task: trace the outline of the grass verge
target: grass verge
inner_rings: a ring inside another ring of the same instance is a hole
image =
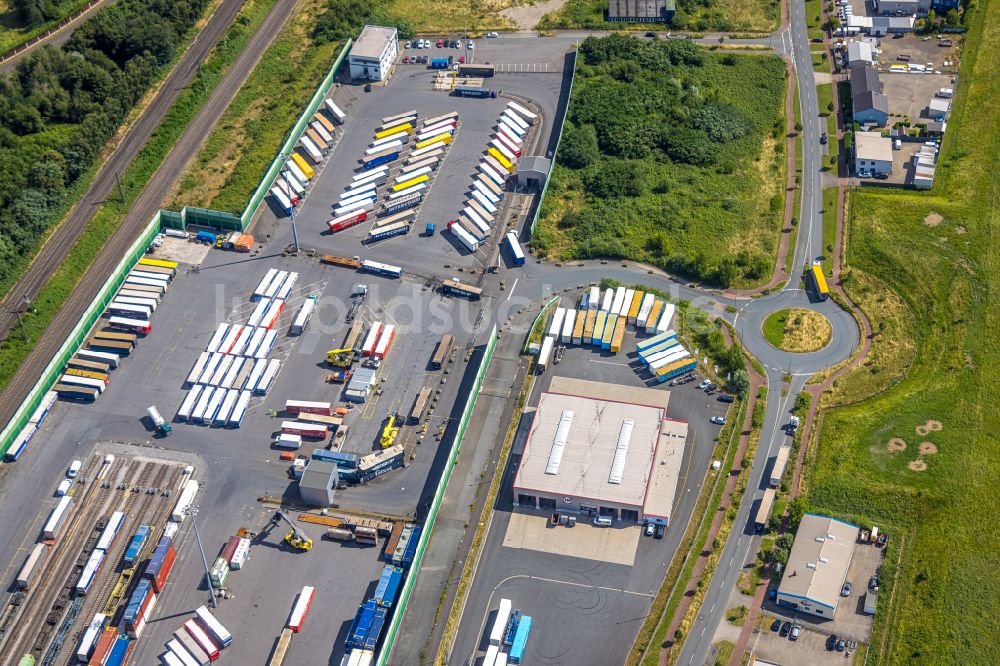
[[[225,71],[237,57],[275,0],[248,0],[223,38],[210,54],[189,87],[182,92],[160,125],[121,178],[125,199],[124,203],[116,194],[105,201],[59,268],[55,271],[32,304],[33,313],[24,317],[27,340],[21,335],[11,334],[0,348],[0,389],[6,385],[71,293],[82,275],[121,222],[131,206],[174,144],[223,76]],[[81,194],[93,176],[81,179]]]
[[[834,187],[823,188],[822,197],[823,210],[822,215],[822,235],[823,249],[822,268],[828,278],[833,275],[837,225],[837,202],[838,188]]]
[[[52,3],[46,3],[55,13],[49,21],[30,27],[24,27],[19,25],[11,7],[12,3],[10,0],[2,0],[0,4],[0,54],[4,54],[24,44],[30,40],[44,33],[66,18],[74,14],[85,6],[89,0],[76,0],[57,4],[52,7]]]
[[[500,30],[513,27],[513,23],[497,13],[518,3],[513,0],[489,0],[466,3],[456,3],[452,0],[389,0],[386,12],[409,23],[416,33],[449,33],[480,32],[488,30]]]
[[[774,0],[751,0],[745,3],[738,0],[720,0],[713,2],[691,3],[689,11],[679,7],[671,23],[631,23],[609,22],[605,20],[608,4],[605,0],[567,0],[560,9],[544,16],[537,27],[542,30],[566,29],[647,31],[684,30],[699,32],[717,31],[726,32],[746,32],[767,33],[777,29],[781,3]]]
[[[296,4],[293,14],[227,108],[196,157],[181,177],[170,199],[172,208],[187,206],[209,208],[238,214],[242,212],[275,154],[329,68],[334,56],[343,46],[339,43],[315,44],[310,36],[316,17],[327,6],[325,0],[302,0]]]
[[[809,467],[809,508],[892,528],[891,548],[900,547],[901,561],[880,596],[888,601],[876,621],[869,664],[998,663],[1000,650],[995,641],[968,640],[968,636],[993,635],[994,600],[1000,597],[1000,585],[994,573],[998,560],[993,546],[1000,534],[993,512],[1000,475],[995,433],[1000,429],[1000,413],[995,409],[1000,353],[1000,302],[995,297],[1000,266],[1000,247],[994,238],[1000,222],[996,157],[1000,150],[1000,115],[983,113],[1000,94],[1000,4],[984,3],[976,6],[964,53],[956,103],[945,140],[935,186],[930,192],[860,191],[851,193],[847,260],[852,269],[864,274],[871,295],[892,294],[901,302],[898,332],[881,331],[886,347],[913,346],[912,358],[893,354],[898,372],[893,382],[863,366],[846,375],[838,389],[853,381],[853,395],[877,395],[859,403],[825,411],[814,462]],[[905,441],[906,450],[890,451],[886,443],[895,436]],[[932,442],[938,453],[920,453],[920,442]],[[932,212],[943,219],[929,224]]]

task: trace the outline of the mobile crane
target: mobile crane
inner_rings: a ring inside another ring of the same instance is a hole
[[[274,527],[283,521],[288,524],[290,530],[284,537],[284,541],[297,550],[308,551],[312,549],[313,545],[312,539],[302,532],[294,521],[283,512],[279,510],[271,519],[268,524],[258,538],[262,538]]]
[[[328,351],[327,354],[327,363],[334,366],[348,368],[352,365],[355,359],[355,351],[351,348],[341,348]]]
[[[399,432],[399,427],[395,425],[397,414],[391,414],[388,418],[387,423],[382,432],[380,439],[380,443],[382,450],[392,446]]]

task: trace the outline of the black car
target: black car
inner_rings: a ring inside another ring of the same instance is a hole
[[[885,173],[880,172],[875,174],[874,178],[878,180],[887,180],[889,177],[889,175]]]
[[[650,31],[645,33],[645,37],[649,38],[653,38],[657,37],[657,33]]]
[[[661,524],[656,526],[655,539],[662,539],[664,535],[665,531],[665,527]]]
[[[773,632],[778,632],[781,627],[782,622],[781,620],[776,618],[771,625],[770,630]]]
[[[730,395],[726,394],[720,394],[717,399],[719,402],[728,403],[734,403],[734,397]]]
[[[828,136],[826,132],[822,132],[820,139],[820,143],[824,145],[828,143]]]
[[[846,647],[846,643],[845,639],[839,639],[836,643],[835,647],[836,651],[841,652],[845,651]]]
[[[779,633],[780,637],[786,637],[791,629],[791,622],[785,621],[781,626]]]
[[[826,644],[826,649],[829,651],[833,651],[835,648],[838,640],[836,635],[832,635],[827,638]]]
[[[877,575],[872,575],[868,584],[868,589],[872,591],[878,591],[878,579]]]

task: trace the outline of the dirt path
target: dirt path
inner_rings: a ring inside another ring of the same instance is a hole
[[[566,0],[548,0],[529,5],[527,4],[511,7],[500,12],[501,16],[508,19],[520,30],[530,30],[534,28],[542,18],[546,14],[557,11],[565,4]]]

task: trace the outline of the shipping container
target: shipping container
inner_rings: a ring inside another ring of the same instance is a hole
[[[665,303],[662,314],[656,326],[656,332],[659,333],[664,332],[670,329],[670,325],[675,311],[675,305],[671,303]]]
[[[489,634],[489,646],[500,646],[511,612],[512,603],[509,599],[503,598],[499,601],[499,606]]]
[[[312,298],[306,298],[296,316],[289,331],[290,335],[301,335],[307,325],[316,306],[316,301]]]
[[[138,336],[132,333],[127,333],[117,332],[107,329],[103,329],[94,332],[93,339],[98,340],[108,340],[129,343],[133,348],[138,340]]]
[[[592,344],[593,342],[594,332],[599,311],[594,309],[588,309],[586,314],[582,344]]]
[[[200,394],[204,387],[199,384],[195,384],[188,392],[181,404],[176,415],[177,420],[188,421],[190,418],[199,398]]]
[[[89,591],[105,559],[105,551],[101,550],[95,550],[91,552],[75,586],[76,593],[80,596],[85,596]]]
[[[106,373],[69,367],[65,371],[65,375],[76,377],[84,377],[101,381],[106,385],[109,383],[109,375]]]
[[[635,325],[637,320],[640,309],[642,305],[642,301],[645,296],[644,292],[640,290],[636,290],[626,312],[627,322],[630,325]]]
[[[328,433],[327,427],[323,425],[292,421],[283,421],[281,424],[281,432],[289,434],[294,434],[299,435],[305,438],[316,439],[325,439]]]
[[[550,321],[548,332],[548,335],[554,338],[558,338],[561,333],[564,319],[566,315],[566,309],[558,306],[557,307]]]
[[[488,162],[484,160],[480,162],[477,168],[492,181],[499,186],[503,186],[505,182],[505,171],[501,170],[498,170]]]
[[[559,341],[565,344],[571,344],[572,341],[576,318],[577,313],[575,309],[570,308],[565,310],[565,312],[561,330],[559,333]]]
[[[155,548],[143,573],[143,577],[148,579],[157,593],[162,593],[176,559],[176,551],[169,537],[163,537]]]
[[[411,408],[408,418],[408,422],[412,424],[418,424],[422,418],[432,391],[430,387],[425,386],[420,389]]]
[[[73,385],[93,389],[101,394],[108,384],[105,380],[69,374],[63,374],[59,380],[62,385]]]
[[[361,347],[361,352],[363,356],[369,356],[373,352],[381,331],[382,325],[381,321],[375,321],[372,325]]]
[[[509,663],[514,664],[520,664],[523,658],[526,645],[530,632],[532,624],[532,616],[522,615],[509,652],[508,657]]]
[[[617,323],[620,318],[618,315],[613,314],[609,314],[605,325],[601,340],[601,348],[604,350],[610,351],[611,344]]]
[[[533,113],[518,103],[512,101],[507,104],[507,110],[512,111],[515,115],[520,117],[529,125],[533,125],[537,119],[537,115]]]
[[[328,402],[303,401],[297,400],[286,400],[285,407],[285,411],[294,414],[307,413],[320,414],[332,416],[334,412],[332,403]]]
[[[193,619],[189,619],[184,623],[183,627],[192,638],[196,641],[198,645],[208,656],[211,661],[215,661],[219,655],[219,650],[199,623]],[[228,563],[226,563],[226,571],[228,571]]]
[[[402,276],[403,272],[402,268],[374,261],[366,260],[362,262],[361,271],[394,278],[398,278]]]
[[[479,247],[479,242],[472,235],[456,222],[450,222],[448,226],[449,231],[471,252],[476,252]]]
[[[36,543],[32,549],[18,573],[16,580],[16,584],[17,588],[23,590],[28,588],[38,573],[41,569],[47,554],[48,546],[43,543]]]
[[[487,151],[488,155],[504,170],[509,173],[513,172],[514,168],[513,162],[512,162],[500,151],[494,146],[490,146]]]
[[[327,133],[332,137],[335,132],[335,127],[326,116],[318,112],[313,117],[313,124],[317,123],[322,126]]]
[[[249,361],[251,360],[240,357],[235,357],[221,384],[221,388],[232,389],[245,363],[251,362]],[[266,331],[264,333],[266,336]]]
[[[282,630],[274,650],[272,653],[268,662],[268,666],[282,666],[284,662],[287,652],[290,649],[293,632],[287,627]]]
[[[381,165],[388,164],[399,158],[399,148],[389,148],[387,145],[384,150],[377,150],[376,153],[368,155],[362,160],[363,168],[370,169]]]
[[[202,423],[207,410],[217,388],[205,385],[190,415],[189,421],[195,423]],[[217,389],[221,391],[223,389]]]
[[[286,215],[291,215],[293,205],[288,196],[284,193],[280,187],[274,186],[269,191],[273,201],[278,208],[280,210]]]
[[[401,133],[407,135],[413,132],[413,126],[408,122],[404,122],[380,130],[375,133],[375,139],[381,139],[392,135]]]
[[[393,133],[373,140],[369,145],[370,148],[377,148],[381,146],[394,146],[396,141],[398,141],[402,144],[408,143],[409,139],[409,133],[405,131],[397,131]]]
[[[101,392],[96,389],[83,386],[66,384],[59,383],[53,386],[52,390],[57,394],[60,399],[81,402],[94,402]],[[19,456],[20,451],[16,452]],[[16,459],[16,455],[12,458]]]
[[[84,349],[79,349],[76,353],[75,357],[83,360],[107,363],[113,369],[117,368],[119,363],[119,355],[115,353],[104,352]]]
[[[204,629],[220,647],[224,648],[229,646],[232,642],[232,635],[215,617],[205,606],[200,606],[196,611],[196,617],[198,621]]]
[[[94,651],[96,645],[107,626],[109,619],[104,613],[96,613],[93,618],[84,631],[76,652],[76,657],[79,662],[87,662]]]
[[[136,289],[139,287],[144,287],[149,288],[150,292],[161,296],[167,287],[162,281],[153,280],[141,277],[129,275],[125,278],[124,283],[128,285],[130,289]]]
[[[269,359],[267,365],[257,385],[254,390],[256,394],[261,395],[266,394],[272,385],[275,378],[280,367],[280,361],[277,359]]]
[[[185,484],[176,503],[175,503],[170,519],[177,523],[182,523],[187,515],[187,511],[192,504],[199,488],[199,483],[193,479],[189,479]]]
[[[469,298],[475,300],[481,298],[483,291],[481,288],[460,282],[456,280],[447,279],[442,281],[442,287],[444,292]]]
[[[182,663],[183,666],[206,666],[208,665],[195,659],[177,639],[171,639],[166,644],[170,654]]]
[[[403,466],[405,452],[401,445],[396,444],[386,449],[362,456],[358,464],[357,479],[358,483],[365,483],[378,476]]]
[[[212,662],[209,656],[188,632],[182,626],[173,632],[173,637],[183,648],[190,657],[199,665],[206,666]]]
[[[335,120],[341,124],[346,120],[346,114],[330,99],[325,99],[324,101],[325,109]]]
[[[315,164],[318,164],[322,162],[322,153],[316,145],[306,136],[301,136],[299,140],[299,149],[304,151]]]
[[[236,357],[229,355],[224,355],[208,382],[211,386],[219,386],[231,366],[233,361]],[[252,329],[247,328],[243,331],[251,331]]]
[[[119,292],[116,296],[112,304],[119,304],[137,306],[147,308],[152,312],[155,312],[158,301],[156,298],[140,296],[127,296]]]
[[[647,334],[651,334],[655,333],[658,320],[663,310],[664,302],[656,298],[647,316],[644,330]]]
[[[626,317],[619,317],[612,335],[612,338],[609,349],[613,353],[617,353],[621,350],[621,346],[623,342],[626,329]]]
[[[400,212],[417,206],[422,202],[423,198],[422,192],[416,192],[385,203],[383,210],[383,214],[391,214]],[[388,224],[389,222],[382,220],[379,224]]]
[[[613,301],[608,314],[618,314],[623,306],[626,292],[626,288],[620,286],[616,288]]]
[[[400,221],[391,224],[377,227],[370,230],[367,242],[375,242],[396,236],[408,234],[410,230],[410,221]]]
[[[112,547],[123,522],[125,517],[125,513],[120,511],[114,511],[108,519],[96,544],[94,549],[107,551]]]
[[[367,219],[367,212],[363,210],[359,211],[353,211],[339,217],[333,219],[328,222],[328,226],[332,232],[336,232],[341,231],[357,224]]]
[[[451,352],[452,347],[454,343],[454,337],[449,334],[445,334],[439,342],[436,348],[433,356],[431,360],[431,367],[434,369],[440,369],[442,366],[445,360]]]
[[[396,326],[390,324],[385,326],[381,332],[371,355],[378,359],[384,359],[387,354],[394,339]]]
[[[128,317],[115,316],[111,316],[108,321],[109,325],[113,328],[120,330],[148,335],[151,331],[151,326],[149,322],[145,320]]]
[[[240,570],[248,559],[251,543],[249,539],[240,537],[236,537],[238,542],[234,551],[229,560],[231,570]]]
[[[290,629],[295,633],[299,632],[305,620],[314,597],[315,588],[311,586],[304,586],[297,599],[293,607],[287,626]]]

